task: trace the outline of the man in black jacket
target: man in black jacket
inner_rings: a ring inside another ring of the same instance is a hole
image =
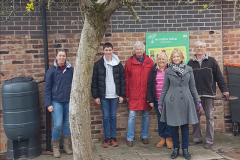
[[[104,141],[102,147],[106,148],[110,145],[117,148],[118,144],[116,138],[116,123],[117,125],[116,115],[118,103],[122,103],[125,95],[125,84],[124,69],[117,55],[113,54],[113,47],[111,43],[104,43],[103,48],[104,56],[94,64],[91,88],[92,95],[94,99],[96,104],[101,105],[102,112],[103,116]]]
[[[201,41],[197,41],[196,43],[195,41],[194,51],[195,57],[188,62],[188,66],[189,64],[193,69],[196,85],[198,93],[201,98],[201,101],[203,109],[205,113],[206,119],[206,137],[205,139],[206,143],[203,147],[210,150],[214,142],[214,108],[213,104],[214,104],[213,98],[215,97],[216,93],[216,84],[217,82],[218,86],[226,99],[230,98],[229,97],[229,93],[225,83],[224,80],[222,73],[219,66],[217,62],[214,58],[207,55],[206,52],[206,45],[205,43]],[[200,127],[200,123],[199,123],[193,126],[193,141],[197,144],[202,143],[202,136]],[[200,121],[200,115],[198,115],[199,119]]]

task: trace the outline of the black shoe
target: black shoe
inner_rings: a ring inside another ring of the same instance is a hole
[[[210,149],[211,151],[213,144],[206,143],[203,147],[206,149]]]
[[[202,144],[204,142],[201,140],[199,141],[194,141],[194,144],[197,145]]]
[[[183,156],[185,159],[186,160],[190,160],[191,159],[191,155],[188,150],[189,149],[185,149],[181,150],[183,151]]]
[[[142,138],[141,140],[143,144],[149,144],[149,142],[148,138]]]
[[[179,148],[174,148],[172,153],[171,154],[170,158],[171,156],[171,159],[176,159],[179,155]]]

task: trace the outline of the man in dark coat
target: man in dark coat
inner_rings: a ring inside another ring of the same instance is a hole
[[[116,128],[117,122],[116,115],[118,104],[123,102],[123,98],[125,95],[125,84],[124,69],[117,55],[113,54],[113,47],[111,43],[104,43],[103,48],[104,56],[94,64],[91,88],[92,95],[94,99],[96,104],[101,104],[101,107],[103,115],[104,141],[102,147],[106,148],[110,145],[114,147],[118,147],[118,143],[116,139]]]
[[[206,52],[206,45],[205,43],[201,41],[197,41],[196,43],[195,41],[195,46],[194,51],[195,57],[189,61],[188,65],[190,65],[193,69],[196,85],[198,93],[201,98],[201,102],[204,110],[205,111],[206,121],[206,137],[205,139],[206,143],[203,148],[209,149],[211,148],[214,142],[214,113],[213,115],[214,108],[213,104],[214,104],[213,98],[215,97],[216,93],[216,82],[224,96],[228,99],[229,95],[229,93],[224,81],[224,79],[219,66],[217,62],[214,58],[207,55]],[[199,123],[193,126],[193,141],[197,144],[202,143],[202,136],[200,127],[200,123]],[[200,119],[200,115],[198,115],[199,120]]]

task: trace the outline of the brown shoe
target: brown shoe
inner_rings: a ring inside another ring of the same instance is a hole
[[[133,141],[130,141],[126,140],[126,143],[128,147],[133,147]]]
[[[141,139],[143,144],[149,144],[149,142],[148,138],[143,138]]]
[[[72,148],[71,145],[71,137],[70,136],[68,137],[64,137],[63,144],[64,142],[63,146],[63,150],[64,148],[65,153],[69,154],[69,155],[73,153],[72,149],[70,148]]]
[[[171,137],[167,137],[169,138],[166,138],[166,142],[167,146],[168,149],[172,149],[173,147],[173,141]]]
[[[55,158],[60,158],[61,156],[60,152],[59,148],[60,150],[59,145],[59,140],[55,140],[53,141],[52,141],[53,155]]]
[[[112,138],[111,141],[111,146],[113,147],[117,147],[119,145],[116,139],[117,138]]]
[[[110,144],[110,140],[107,139],[106,141],[105,139],[102,145],[103,148],[108,148],[109,147],[111,143]]]
[[[157,148],[162,148],[164,145],[166,141],[165,142],[165,138],[160,137],[160,140],[156,145]]]

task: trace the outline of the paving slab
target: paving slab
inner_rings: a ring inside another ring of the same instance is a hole
[[[125,140],[120,140],[120,146],[116,147],[102,148],[100,143],[95,143],[94,148],[94,160],[170,160],[169,156],[171,155],[171,150],[164,148],[160,149],[155,147],[155,143],[160,139],[156,137],[151,139],[150,140],[150,144],[146,145],[142,144],[139,140],[136,141],[133,147],[129,147],[125,144]],[[215,144],[211,150],[207,150],[203,148],[203,145],[194,145],[190,142],[190,151],[192,155],[192,160],[240,160],[240,136],[236,136],[236,137],[231,134],[222,134],[217,133],[215,139]],[[32,160],[56,160],[52,155],[42,155]],[[73,160],[72,156],[67,155],[62,153],[62,157],[57,160],[71,160]],[[180,156],[175,160],[184,160],[182,156]]]

